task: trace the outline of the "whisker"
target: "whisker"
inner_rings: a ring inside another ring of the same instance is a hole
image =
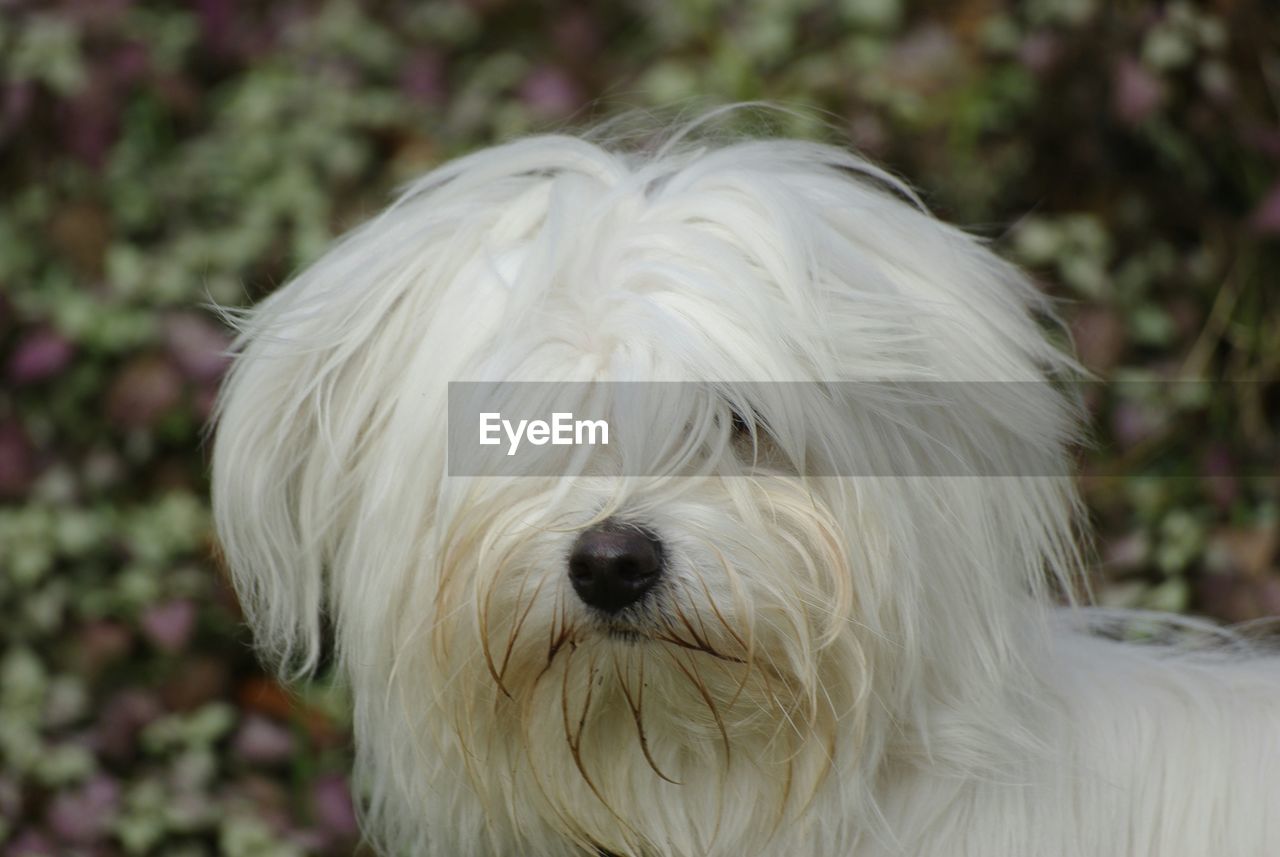
[[[547,579],[544,575],[539,581],[523,610],[515,622],[509,635],[506,648],[500,670],[500,675],[505,676],[516,641]],[[522,579],[521,588],[517,596],[517,605],[525,588],[524,580]],[[527,575],[521,577],[527,580]]]
[[[578,731],[575,736],[570,725],[569,700],[569,678],[571,671],[571,653],[563,668],[561,695],[561,704],[565,738],[570,750],[571,756],[577,769],[590,790],[607,810],[621,821],[621,816],[614,811],[586,770],[581,753],[581,741],[591,697],[591,689],[594,683],[595,668],[594,662],[589,665],[589,673],[588,688],[583,710],[579,718]]]
[[[623,694],[636,726],[640,745],[642,753],[648,764],[657,776],[666,781],[675,785],[684,784],[663,773],[652,756],[644,728],[642,715],[644,684],[644,666],[645,660],[643,652],[640,657],[639,676],[639,689],[634,697],[618,663],[616,653],[613,660],[615,671]]]
[[[729,739],[728,732],[719,709],[710,693],[703,682],[694,665],[687,666],[681,662],[677,653],[671,651],[671,659],[674,664],[686,677],[698,692],[714,720],[721,735],[725,756],[725,767],[729,765],[731,750],[731,743]]]

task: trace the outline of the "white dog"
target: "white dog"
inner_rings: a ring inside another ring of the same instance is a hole
[[[242,319],[238,355],[222,395],[213,466],[215,517],[225,555],[263,654],[290,676],[316,666],[326,623],[354,699],[358,775],[369,837],[388,854],[449,856],[788,857],[1262,857],[1280,854],[1280,667],[1229,637],[1215,648],[1114,642],[1090,631],[1089,611],[1052,605],[1079,586],[1079,507],[1065,468],[1078,419],[1059,382],[1076,371],[1041,328],[1047,304],[1022,275],[966,234],[929,217],[898,182],[844,150],[776,139],[716,142],[683,131],[639,150],[564,136],[534,136],[443,165]],[[450,468],[445,415],[451,381],[584,383],[607,399],[613,382],[671,381],[669,400],[628,436],[621,426],[607,448],[577,449],[559,473],[460,475]]]

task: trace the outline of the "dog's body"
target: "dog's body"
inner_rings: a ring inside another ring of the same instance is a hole
[[[868,854],[971,855],[1118,855],[1270,854],[1280,840],[1280,793],[1271,770],[1278,753],[1276,683],[1280,672],[1273,666],[1188,665],[1132,646],[1100,640],[1066,636],[1058,642],[1059,654],[1046,662],[1055,712],[1035,726],[1038,736],[1054,749],[1049,757],[1029,757],[1020,779],[960,781],[935,775],[926,765],[885,791],[892,828],[902,832],[908,847],[902,851],[868,849]]]
[[[766,141],[701,146],[673,139],[660,149],[628,156],[579,139],[541,136],[442,166],[246,318],[238,357],[223,394],[214,463],[215,514],[227,560],[264,654],[286,669],[305,670],[316,663],[325,612],[354,698],[358,762],[371,836],[396,854],[870,857],[1180,857],[1280,854],[1280,668],[1272,658],[1112,643],[1075,628],[1083,614],[1050,606],[1078,578],[1077,503],[1065,470],[1076,412],[1053,382],[1074,369],[1035,322],[1047,306],[1021,275],[974,241],[902,200],[903,188],[852,155],[813,144]],[[610,453],[659,463],[651,475],[616,477],[590,456],[562,475],[450,477],[443,422],[450,380],[605,383],[663,381],[715,396],[683,395]],[[945,408],[920,391],[944,383]]]

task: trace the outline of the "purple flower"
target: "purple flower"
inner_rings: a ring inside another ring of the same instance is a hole
[[[1145,536],[1140,532],[1134,532],[1107,543],[1104,556],[1106,565],[1117,569],[1130,570],[1140,567],[1147,559],[1149,555],[1149,545]]]
[[[1037,74],[1042,74],[1052,69],[1059,59],[1061,52],[1061,47],[1057,39],[1048,33],[1036,32],[1028,35],[1018,47],[1017,54],[1019,61],[1030,71]]]
[[[358,834],[358,823],[346,778],[340,775],[327,775],[316,780],[312,788],[312,804],[315,819],[323,829],[335,835],[345,837],[353,837]]]
[[[139,689],[127,689],[118,693],[108,701],[98,719],[94,732],[94,746],[99,753],[106,757],[117,760],[129,759],[136,750],[137,738],[143,728],[161,715],[164,710],[157,698],[149,692]]]
[[[33,830],[26,830],[14,837],[10,842],[4,853],[6,857],[52,857],[57,853],[52,841],[45,833]]]
[[[34,451],[21,425],[15,421],[2,421],[0,425],[0,498],[12,498],[24,495],[35,473]]]
[[[235,0],[197,0],[194,4],[199,16],[202,36],[205,44],[213,54],[227,52],[232,43],[235,29]]]
[[[29,333],[20,340],[10,357],[7,368],[8,377],[16,384],[29,384],[56,376],[70,363],[74,350],[73,344],[60,334],[49,328],[42,328]]]
[[[63,841],[81,844],[93,844],[106,834],[118,808],[120,799],[120,789],[115,781],[103,774],[95,777],[76,790],[59,792],[52,801],[47,814],[47,822],[52,832]]]
[[[68,150],[94,169],[102,167],[118,133],[119,120],[122,110],[119,96],[112,85],[104,79],[91,81],[85,89],[70,99],[63,105],[62,116],[64,142]]]
[[[1122,121],[1131,124],[1138,124],[1151,116],[1161,105],[1165,96],[1164,86],[1161,80],[1140,62],[1130,58],[1123,58],[1116,66],[1113,77],[1112,106],[1115,113]]]
[[[582,102],[584,97],[580,87],[562,70],[551,66],[543,66],[533,71],[521,85],[519,94],[522,101],[535,112],[547,116],[561,116],[573,112]]]
[[[1122,402],[1115,407],[1111,422],[1113,431],[1123,447],[1128,448],[1153,436],[1159,427],[1153,415],[1143,408],[1131,402]]]
[[[139,42],[128,42],[118,48],[110,58],[110,67],[116,81],[123,84],[132,83],[144,77],[150,67],[150,57],[146,46]]]
[[[1229,507],[1239,494],[1239,485],[1235,475],[1235,464],[1229,449],[1221,444],[1213,444],[1202,456],[1202,470],[1204,474],[1206,491],[1215,504],[1221,508]]]
[[[1280,235],[1280,181],[1273,185],[1256,208],[1250,219],[1250,224],[1256,232],[1274,235]]]
[[[294,748],[293,736],[289,731],[275,722],[256,714],[250,714],[243,721],[232,742],[233,751],[241,758],[251,763],[269,764],[282,761],[290,757]]]
[[[429,51],[420,51],[411,56],[405,64],[400,75],[400,89],[409,99],[419,103],[431,105],[440,103],[444,97],[444,64],[440,54]]]
[[[175,599],[149,608],[142,616],[141,627],[144,635],[157,647],[168,652],[177,652],[185,647],[193,633],[196,617],[196,607],[191,601],[184,599]]]
[[[167,348],[177,366],[189,378],[199,381],[214,381],[221,377],[229,362],[228,350],[230,346],[230,339],[226,331],[206,318],[192,313],[179,313],[168,316],[163,323],[163,331]]]

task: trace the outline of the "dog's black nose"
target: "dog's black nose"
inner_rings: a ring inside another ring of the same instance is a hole
[[[577,538],[569,557],[569,576],[574,589],[584,603],[608,613],[615,613],[643,598],[656,584],[662,574],[663,554],[661,542],[651,533],[643,529],[607,523],[585,531]]]

